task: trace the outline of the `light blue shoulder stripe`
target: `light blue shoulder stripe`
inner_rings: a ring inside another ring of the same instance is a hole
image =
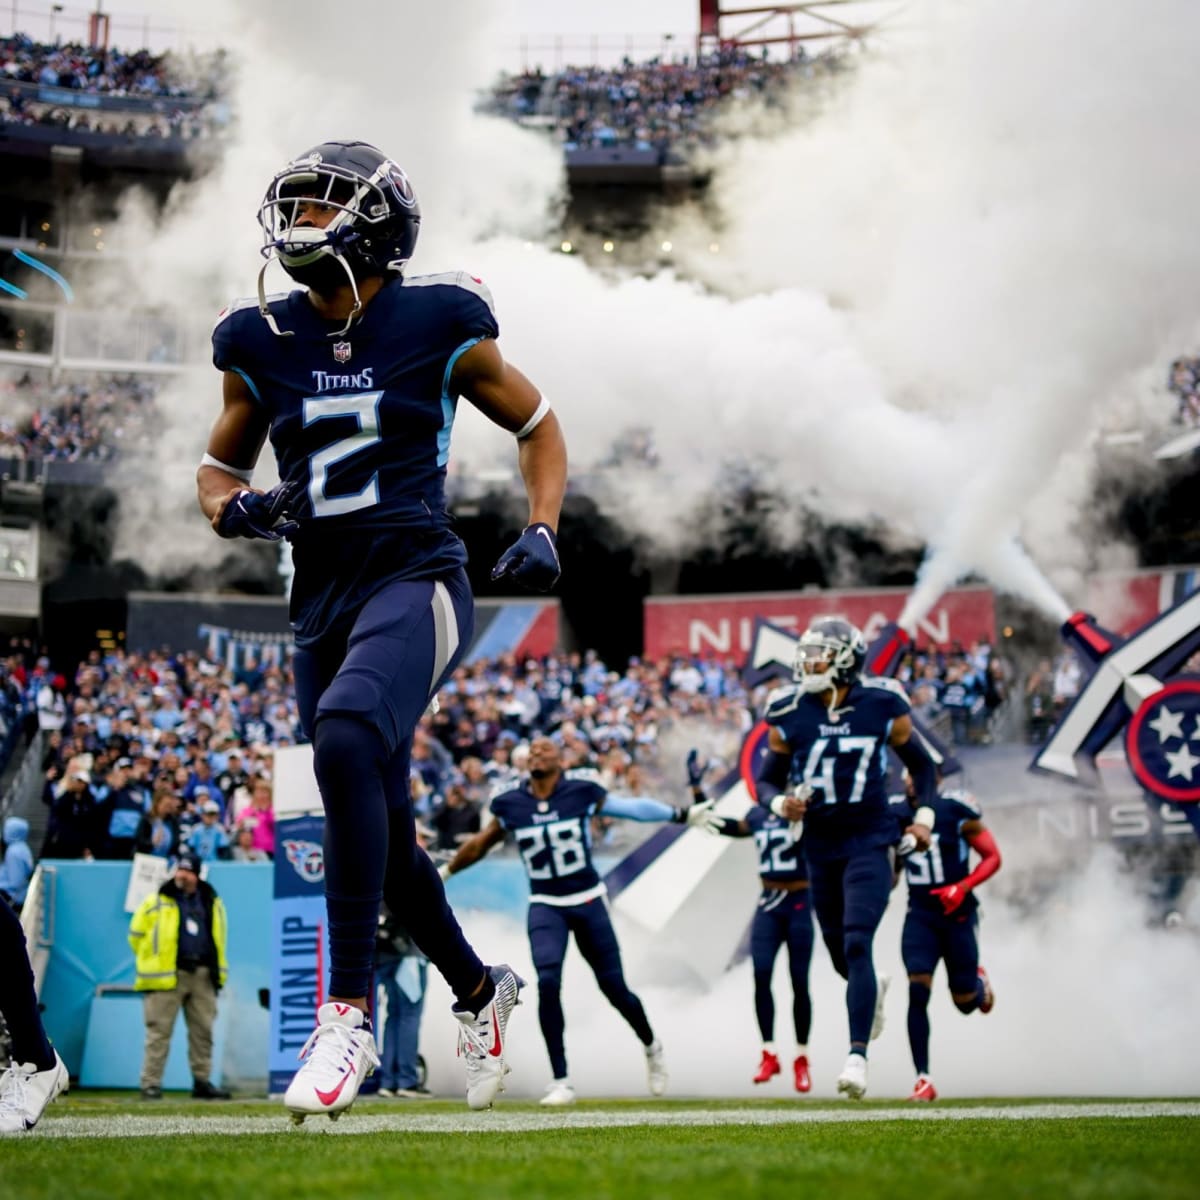
[[[239,367],[233,365],[230,369],[244,380],[251,391],[256,401],[261,405],[262,403],[262,398],[258,388],[246,371]]]
[[[452,427],[456,411],[458,396],[450,394],[450,381],[455,365],[461,356],[483,339],[479,337],[475,337],[458,346],[449,357],[443,376],[441,403],[443,418],[443,424],[437,435],[437,444],[438,450],[437,463],[438,467],[445,466],[448,461]]]

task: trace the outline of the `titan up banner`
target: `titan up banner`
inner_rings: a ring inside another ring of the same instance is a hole
[[[830,591],[816,590],[722,596],[648,597],[644,605],[644,657],[651,659],[674,655],[729,658],[741,665],[753,643],[756,621],[763,620],[799,635],[816,616],[841,616],[859,626],[870,643],[882,626],[898,618],[912,590],[905,588]],[[986,587],[964,587],[948,590],[918,623],[914,639],[921,647],[931,642],[944,647],[956,641],[966,645],[981,639],[995,640],[995,602],[992,590]]]
[[[317,1009],[325,993],[329,960],[324,897],[323,816],[306,815],[277,821],[272,923],[272,956],[270,994],[269,1091],[274,1095],[285,1091],[299,1065],[297,1056],[315,1026]]]

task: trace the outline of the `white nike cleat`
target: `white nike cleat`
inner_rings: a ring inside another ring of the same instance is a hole
[[[0,1075],[0,1134],[20,1133],[33,1129],[48,1105],[69,1088],[69,1075],[61,1058],[55,1051],[55,1062],[52,1067],[39,1071],[33,1063],[13,1064]]]
[[[475,1110],[489,1109],[504,1085],[504,1076],[509,1069],[505,1062],[507,1024],[513,1009],[519,1002],[519,991],[526,984],[509,966],[502,964],[488,969],[496,989],[494,997],[478,1014],[454,1007],[452,1013],[460,1023],[458,1052],[466,1061],[468,1107]]]
[[[354,1102],[362,1082],[380,1063],[373,1032],[363,1027],[365,1015],[356,1006],[332,1001],[319,1007],[317,1026],[298,1056],[305,1060],[285,1092],[284,1102],[295,1124],[301,1124],[307,1115],[325,1114],[336,1120]]]
[[[562,1107],[574,1104],[576,1100],[576,1092],[566,1079],[556,1079],[549,1086],[539,1102],[542,1106],[553,1107]]]
[[[877,996],[872,1025],[869,1036],[870,1041],[878,1038],[884,1030],[886,1022],[885,1001],[890,982],[890,975],[880,972],[877,976]]]
[[[652,1096],[661,1096],[665,1093],[669,1078],[664,1061],[662,1042],[655,1038],[651,1045],[645,1048],[649,1091]]]
[[[850,1053],[842,1072],[837,1079],[837,1091],[850,1099],[856,1100],[861,1098],[865,1095],[867,1088],[867,1061],[864,1055],[857,1053]]]

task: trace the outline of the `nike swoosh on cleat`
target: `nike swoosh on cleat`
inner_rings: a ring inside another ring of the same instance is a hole
[[[502,1053],[502,1045],[500,1024],[498,1018],[498,1012],[493,1001],[492,1010],[492,1020],[495,1036],[493,1045],[489,1050],[489,1054],[494,1057],[500,1057]]]
[[[343,1076],[335,1088],[330,1091],[326,1092],[314,1088],[314,1092],[319,1101],[327,1107],[332,1105],[339,1097],[347,1081],[354,1073],[354,1068],[352,1067]]]

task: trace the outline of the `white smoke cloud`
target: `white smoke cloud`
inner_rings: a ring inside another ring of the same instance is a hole
[[[909,22],[916,34],[885,39],[811,119],[781,137],[739,141],[721,150],[711,197],[724,215],[719,255],[686,249],[695,214],[679,215],[680,270],[637,279],[596,271],[544,248],[563,184],[556,148],[532,134],[471,111],[474,93],[493,79],[502,9],[354,4],[331,35],[278,1],[237,10],[237,133],[213,176],[180,188],[137,273],[143,297],[207,314],[252,289],[257,245],[253,214],[269,173],[299,149],[331,135],[373,138],[403,163],[417,185],[425,218],[415,271],[467,266],[494,288],[506,352],[555,401],[578,467],[600,458],[621,427],[650,427],[664,464],[626,489],[616,517],[678,546],[698,501],[720,488],[729,461],[750,463],[764,484],[834,520],[884,522],[899,540],[930,542],[941,556],[930,577],[947,581],[973,569],[1055,611],[1058,598],[1006,549],[1015,537],[1068,588],[1095,559],[1079,519],[1091,496],[1094,430],[1128,412],[1141,424],[1163,419],[1171,403],[1162,393],[1130,402],[1129,380],[1185,342],[1200,320],[1191,207],[1200,169],[1186,147],[1200,109],[1182,45],[1200,22],[1195,6],[1171,0],[1161,20],[1136,24],[1077,0],[1046,9],[1027,0],[986,0],[969,6],[919,5]],[[216,383],[201,376],[172,390],[170,415],[195,462],[216,404]],[[510,440],[464,412],[452,455],[473,468],[514,462]],[[190,559],[219,552],[197,518],[156,540]],[[153,560],[145,524],[130,518],[122,544]]]

